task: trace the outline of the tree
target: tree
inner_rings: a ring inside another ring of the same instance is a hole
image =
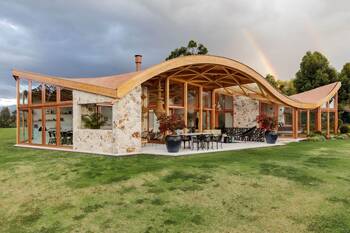
[[[295,94],[296,92],[294,85],[293,80],[276,80],[274,76],[270,74],[267,74],[265,78],[271,85],[282,93],[289,96]]]
[[[309,51],[304,56],[301,61],[300,68],[296,75],[294,82],[295,87],[298,93],[306,91],[334,82],[338,81],[337,75],[337,71],[332,67],[331,67],[327,58],[319,52],[315,51],[313,53]]]
[[[340,80],[342,85],[341,87],[338,94],[339,96],[339,103],[344,106],[349,106],[350,104],[350,63],[346,63],[343,67],[339,75],[339,82]]]
[[[8,107],[3,107],[1,111],[0,112],[0,127],[3,128],[7,128],[11,126],[11,116],[10,111]]]
[[[200,55],[204,55],[208,53],[208,49],[202,44],[198,43],[193,40],[190,40],[188,43],[187,47],[182,46],[182,47],[174,49],[170,54],[165,60],[169,60],[174,58],[182,56],[195,55],[199,54]]]

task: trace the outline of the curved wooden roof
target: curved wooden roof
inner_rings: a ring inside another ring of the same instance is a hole
[[[341,86],[340,82],[334,83],[326,86],[316,91],[317,95],[312,94],[305,94],[308,98],[300,96],[301,94],[289,97],[282,94],[269,84],[263,76],[250,67],[239,62],[225,57],[201,55],[181,57],[163,62],[141,71],[117,75],[92,78],[69,78],[43,75],[24,71],[13,70],[13,77],[25,78],[64,87],[103,95],[115,98],[121,98],[137,86],[147,81],[154,79],[170,77],[175,80],[185,81],[191,84],[203,85],[203,89],[214,90],[222,89],[233,94],[235,89],[240,90],[241,94],[249,96],[253,98],[251,84],[257,84],[255,90],[259,90],[261,97],[273,102],[296,108],[307,109],[313,109],[320,106],[334,96]],[[312,98],[307,96],[314,96]]]

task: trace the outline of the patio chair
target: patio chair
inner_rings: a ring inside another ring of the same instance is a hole
[[[186,142],[188,142],[188,148],[191,148],[191,136],[182,135],[181,138],[181,139],[183,143],[183,147],[185,150],[186,146]]]
[[[213,148],[213,144],[216,143],[216,148],[218,149],[219,142],[221,145],[221,150],[223,147],[222,136],[221,134],[219,135],[215,135],[211,136],[212,150]]]
[[[242,133],[240,137],[241,141],[244,141],[245,142],[250,140],[255,131],[257,127],[255,126],[251,128],[250,128],[243,133]]]
[[[55,131],[48,131],[49,136],[49,140],[48,144],[56,144],[56,135]]]

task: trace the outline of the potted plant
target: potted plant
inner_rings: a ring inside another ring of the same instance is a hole
[[[106,122],[106,121],[102,115],[98,113],[94,112],[93,113],[85,115],[82,116],[82,120],[84,123],[84,127],[88,129],[100,129]]]
[[[265,129],[265,138],[267,143],[270,144],[275,144],[277,140],[278,137],[277,130],[278,123],[276,119],[272,117],[262,114],[257,116],[257,121],[260,125],[261,128]]]
[[[162,134],[165,135],[165,141],[168,152],[174,153],[178,152],[181,146],[181,136],[176,133],[177,130],[181,130],[185,128],[185,123],[183,119],[178,116],[174,114],[169,116],[167,116],[164,114],[160,116],[158,120],[159,124],[159,129]]]

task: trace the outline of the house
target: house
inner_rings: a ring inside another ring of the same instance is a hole
[[[275,117],[282,124],[278,132],[287,137],[297,138],[308,134],[312,131],[325,131],[329,136],[331,129],[337,133],[338,123],[338,91],[341,85],[337,82],[289,97],[282,94],[271,86],[264,77],[248,66],[237,61],[224,57],[201,55],[181,57],[157,64],[141,71],[142,55],[135,55],[136,72],[93,78],[69,78],[44,75],[25,71],[13,70],[13,75],[17,84],[17,145],[38,146],[49,148],[67,148],[75,151],[116,154],[138,153],[142,151],[141,138],[144,132],[156,133],[158,129],[157,117],[161,114],[177,114],[183,118],[187,127],[202,131],[206,129],[237,127],[251,127],[257,125],[256,116],[263,113]],[[93,117],[98,118],[101,123],[97,126],[88,121]]]

